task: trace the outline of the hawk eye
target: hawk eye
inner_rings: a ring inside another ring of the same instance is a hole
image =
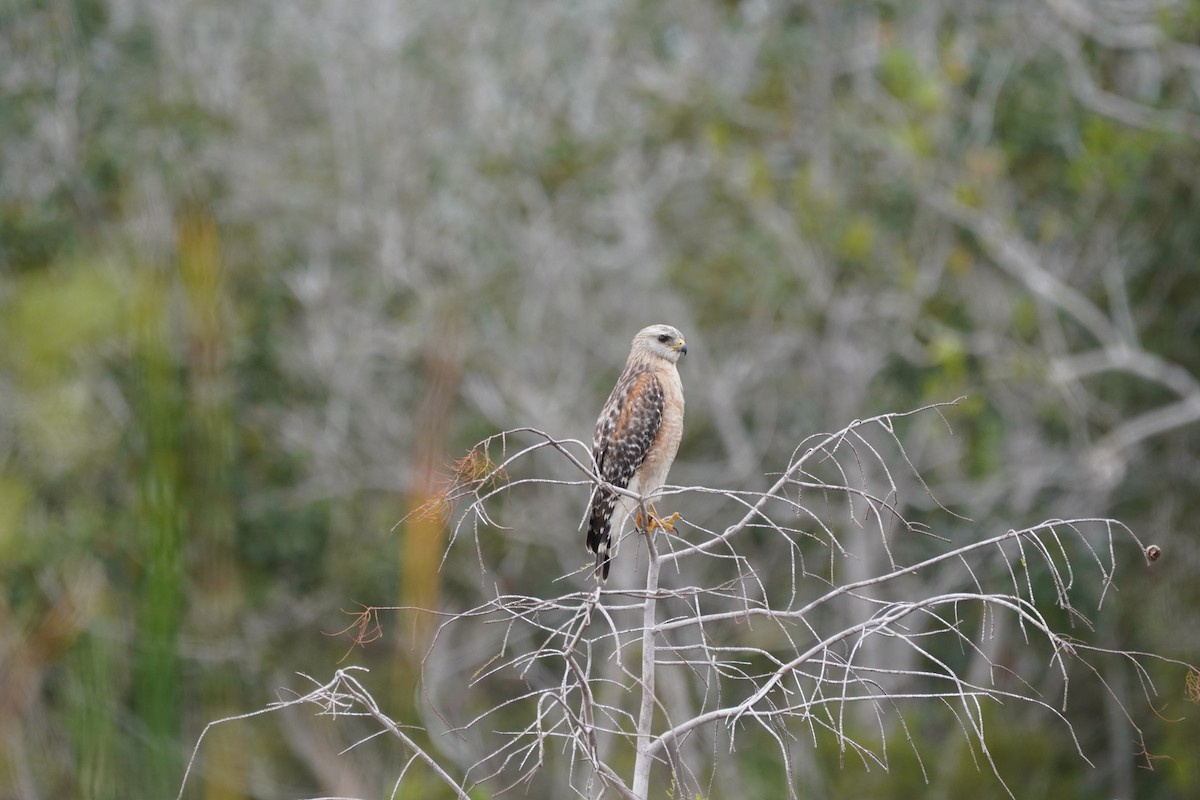
[[[666,343],[670,341],[671,337],[666,334],[661,334],[657,337],[659,342]]]

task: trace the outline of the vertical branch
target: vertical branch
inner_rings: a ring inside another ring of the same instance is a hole
[[[401,605],[414,608],[413,627],[408,636],[397,638],[397,652],[392,679],[395,697],[406,715],[416,715],[418,710],[414,688],[419,682],[419,662],[430,644],[434,619],[433,612],[439,605],[442,573],[440,568],[445,532],[440,516],[422,512],[443,487],[439,487],[439,469],[445,458],[445,438],[460,378],[462,357],[460,322],[453,314],[440,319],[425,356],[424,375],[426,386],[423,400],[415,419],[416,436],[407,497],[408,514],[402,528],[399,564]],[[432,790],[421,771],[414,771],[411,777],[417,796]]]
[[[439,492],[439,469],[445,457],[446,432],[460,378],[462,361],[460,321],[453,316],[442,320],[426,355],[425,374],[427,389],[416,419],[417,438],[414,447],[407,515],[403,530],[400,570],[402,577],[400,601],[402,605],[426,609],[436,609],[439,600],[444,527],[440,518],[421,512]],[[403,654],[422,653],[429,643],[432,619],[428,614],[420,613],[415,617],[414,641],[401,644]]]
[[[632,789],[635,796],[641,800],[648,797],[650,773],[653,761],[651,750],[651,735],[655,705],[656,639],[656,596],[658,591],[660,562],[652,531],[646,530],[644,534],[647,542],[648,561],[642,625],[641,698],[637,726],[636,754]],[[642,519],[649,519],[643,503]]]
[[[184,477],[192,507],[205,510],[188,518],[188,532],[194,558],[188,565],[194,577],[194,601],[189,606],[189,631],[199,646],[220,652],[221,644],[232,637],[245,604],[243,580],[236,551],[234,507],[230,480],[236,457],[232,389],[228,364],[227,282],[217,224],[210,212],[198,207],[184,214],[178,223],[178,250],[186,339],[186,391],[184,412],[189,422],[186,432],[188,458]],[[240,796],[250,761],[244,730],[231,725],[214,734],[204,778],[209,796]],[[206,719],[226,717],[243,705],[240,675],[233,669],[211,669],[201,672],[199,686]]]
[[[133,667],[134,709],[146,770],[137,778],[143,796],[164,796],[173,779],[175,748],[181,721],[181,668],[178,655],[178,642],[182,624],[186,584],[184,570],[185,510],[187,506],[181,474],[183,407],[177,364],[169,342],[169,325],[166,316],[170,295],[167,282],[155,274],[142,289],[135,311],[137,330],[136,360],[137,368],[136,406],[143,450],[138,468],[137,553],[140,568]]]

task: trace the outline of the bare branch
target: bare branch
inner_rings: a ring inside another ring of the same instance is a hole
[[[548,597],[500,591],[481,543],[482,532],[501,537],[492,506],[511,493],[533,489],[573,491],[581,505],[600,480],[579,452],[583,444],[527,428],[491,437],[474,449],[476,470],[460,470],[449,495],[457,505],[451,526],[474,528],[477,563],[492,594],[467,610],[445,611],[421,668],[431,717],[445,725],[444,736],[429,734],[459,766],[461,784],[442,766],[434,772],[459,795],[484,783],[495,796],[544,778],[580,797],[592,797],[600,787],[631,800],[646,800],[655,771],[668,770],[673,782],[703,785],[727,760],[698,742],[773,742],[791,795],[796,798],[793,749],[802,732],[832,734],[841,752],[887,770],[896,743],[911,751],[924,773],[922,743],[910,729],[909,715],[941,708],[953,719],[977,767],[991,772],[1011,797],[1006,770],[989,747],[985,710],[990,703],[1024,705],[1057,720],[1081,759],[1089,761],[1069,716],[1071,688],[1091,678],[1118,703],[1141,753],[1147,749],[1135,716],[1105,678],[1106,661],[1131,663],[1149,703],[1156,691],[1146,666],[1152,661],[1194,670],[1173,659],[1100,647],[1088,640],[1126,552],[1146,564],[1150,550],[1122,523],[1103,518],[1057,519],[963,542],[905,518],[908,495],[927,495],[954,525],[970,523],[937,503],[899,437],[898,422],[917,413],[941,413],[948,403],[905,414],[883,414],[804,441],[763,492],[668,486],[663,493],[677,499],[720,500],[728,525],[679,523],[676,532],[637,533],[646,570],[642,589],[589,587]],[[319,703],[322,713],[367,716],[400,741],[410,756],[400,768],[400,780],[417,760],[434,767],[437,760],[382,711],[355,677],[342,670],[329,685],[260,713],[303,702]],[[581,480],[550,479],[517,474],[536,452],[554,452]],[[999,661],[985,644],[1004,628],[1021,631],[1021,648],[1042,660]],[[851,580],[842,567],[872,553],[886,555],[883,569]],[[805,553],[826,550],[830,563],[818,573],[805,568]],[[771,558],[753,542],[766,535],[788,558]],[[950,654],[968,654],[983,668],[968,675]],[[456,535],[447,548],[446,562],[463,552]],[[571,570],[557,580],[579,580],[589,573]],[[366,608],[363,617],[376,622],[383,608]],[[669,694],[682,685],[696,701]],[[516,434],[536,440],[513,448]],[[1046,686],[1046,663],[1058,687]],[[627,781],[617,764],[633,764]]]

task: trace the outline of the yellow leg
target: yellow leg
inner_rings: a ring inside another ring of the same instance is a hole
[[[645,529],[647,533],[652,533],[656,527],[660,528],[669,533],[674,533],[674,525],[681,517],[680,513],[676,512],[665,518],[660,517],[652,505],[648,507],[649,521]],[[638,527],[641,528],[640,519],[640,514]]]

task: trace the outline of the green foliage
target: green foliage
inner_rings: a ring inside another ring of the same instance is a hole
[[[1001,798],[1007,796],[997,782],[976,742],[968,746],[961,738],[962,732],[951,725],[940,729],[929,726],[914,731],[892,726],[887,733],[888,750],[886,771],[873,764],[868,767],[853,754],[839,752],[839,745],[828,733],[819,732],[816,750],[830,797],[852,797],[976,796]],[[985,714],[989,751],[996,764],[1021,764],[1021,769],[1003,776],[1015,796],[1025,798],[1091,798],[1096,790],[1087,784],[1068,756],[1052,745],[1056,738],[1050,730],[1029,724],[1003,709],[994,709]],[[878,731],[862,733],[854,739],[880,747]]]
[[[1120,424],[1174,403],[1176,390],[1119,368],[1056,384],[1052,367],[1103,343],[998,260],[997,247],[936,208],[935,195],[994,222],[1032,251],[1036,266],[1129,329],[1123,336],[1189,377],[1200,375],[1200,308],[1195,77],[1174,53],[1200,39],[1200,3],[1165,4],[1145,17],[1165,38],[1153,48],[1115,48],[1080,35],[1079,58],[1098,87],[1144,109],[1184,118],[1183,133],[1123,122],[1081,97],[1061,53],[1040,35],[1043,4],[721,4],[696,8],[646,2],[566,5],[538,16],[500,6],[467,20],[442,3],[407,3],[390,17],[353,4],[294,9],[190,3],[118,6],[99,0],[15,0],[0,7],[0,157],[0,636],[3,664],[33,664],[1,734],[23,744],[42,795],[92,798],[172,795],[184,751],[208,719],[257,706],[277,674],[330,668],[346,653],[338,609],[397,596],[397,533],[420,405],[429,392],[418,338],[446,308],[467,320],[464,390],[451,390],[446,450],[544,414],[561,435],[583,436],[612,375],[595,368],[628,319],[655,314],[684,316],[714,351],[689,355],[689,418],[678,480],[726,478],[736,459],[748,486],[807,434],[884,407],[899,409],[966,395],[951,421],[955,458],[929,455],[951,503],[989,530],[1082,504],[1166,537],[1190,530],[1197,508],[1194,423],[1124,451],[1118,486],[1100,488],[1083,467],[1012,491],[996,487],[1044,464],[1089,465],[1089,448]],[[829,797],[994,794],[995,782],[961,747],[938,753],[949,734],[915,711],[914,736],[927,759],[925,776],[893,730],[890,772],[860,770],[823,737],[816,750]],[[998,716],[990,750],[1019,797],[1095,795],[1065,737]],[[524,566],[529,590],[560,575],[559,552],[546,542],[574,525],[555,495],[530,495],[528,503],[498,507],[525,527],[479,537],[487,563]],[[1141,576],[1135,594],[1177,598],[1173,623],[1124,606],[1117,639],[1151,649],[1192,629],[1200,600],[1182,562],[1168,590]],[[264,736],[239,748],[278,787],[312,779],[287,737]],[[774,750],[766,746],[736,753],[750,796],[782,796]],[[1188,797],[1199,778],[1185,757],[1138,784],[1146,798]],[[1192,722],[1152,734],[1160,753],[1188,753]],[[442,581],[451,606],[479,588],[458,573]],[[354,656],[390,668],[394,639]],[[977,494],[1000,499],[976,511]]]
[[[880,82],[894,97],[912,106],[916,111],[929,114],[939,111],[943,104],[943,97],[941,88],[934,77],[925,73],[912,53],[901,47],[891,47],[881,55],[879,63]]]
[[[20,476],[0,474],[0,560],[12,564],[27,554],[23,540],[24,523],[32,493],[30,484]]]
[[[1081,131],[1080,152],[1071,162],[1066,172],[1068,184],[1074,191],[1086,196],[1136,194],[1157,152],[1162,137],[1146,132],[1127,129],[1106,118],[1094,115],[1085,120]]]
[[[21,282],[20,291],[6,304],[2,330],[5,340],[17,345],[5,351],[4,356],[10,367],[19,371],[21,379],[35,385],[43,386],[57,382],[82,366],[77,360],[90,354],[95,359],[96,345],[104,341],[125,338],[129,335],[127,321],[129,313],[121,278],[128,278],[109,265],[81,260],[71,263],[58,263],[51,269],[32,274]]]

